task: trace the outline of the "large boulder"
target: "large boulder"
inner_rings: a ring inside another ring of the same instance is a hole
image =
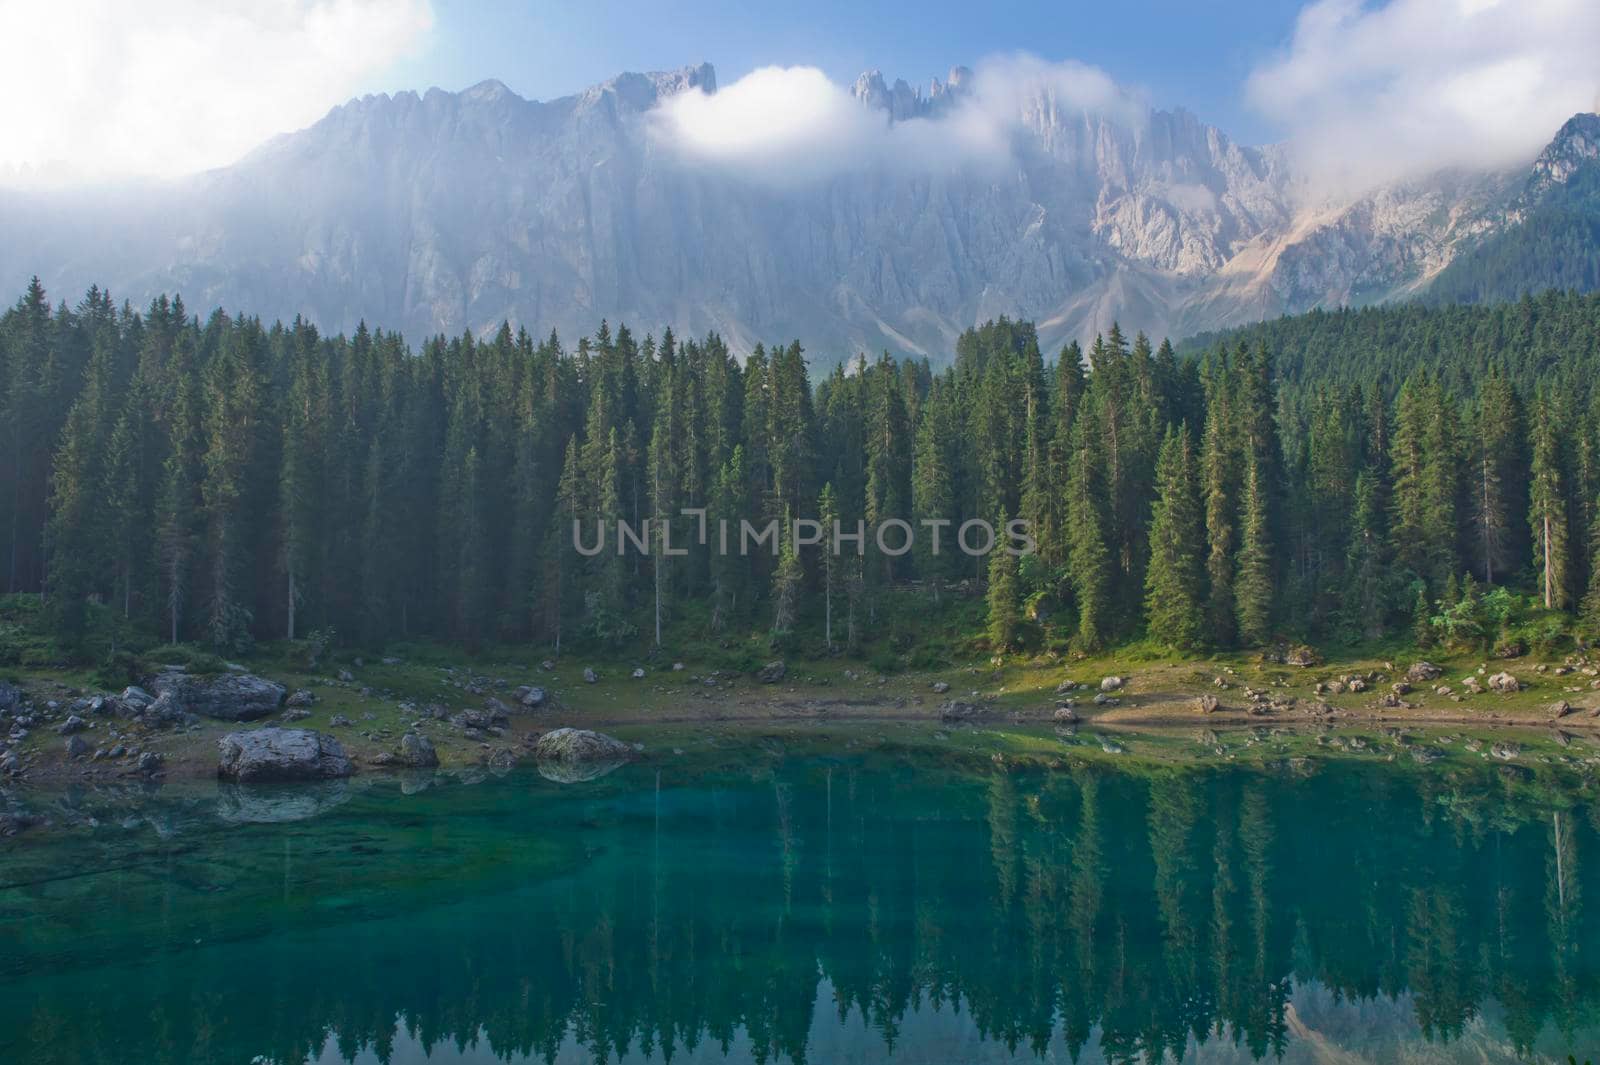
[[[399,763],[410,768],[433,768],[439,766],[439,759],[435,747],[427,737],[415,732],[409,732],[402,736],[400,746]]]
[[[23,695],[20,689],[10,683],[0,682],[0,710],[8,711],[17,709],[22,705]]]
[[[1438,666],[1426,661],[1418,661],[1410,666],[1407,672],[1406,679],[1413,684],[1423,684],[1432,682],[1443,675],[1443,670]]]
[[[786,674],[786,663],[780,659],[768,663],[757,672],[757,679],[760,683],[769,684],[774,684],[783,680]]]
[[[1521,688],[1520,682],[1514,676],[1507,672],[1502,672],[1490,676],[1487,683],[1492,690],[1499,693],[1517,693]]]
[[[270,727],[230,733],[218,741],[219,755],[218,776],[243,782],[321,780],[348,777],[353,771],[352,764],[338,740],[312,730]]]
[[[284,686],[249,673],[229,673],[210,675],[197,675],[174,671],[157,674],[152,685],[158,701],[168,704],[174,711],[227,721],[251,721],[276,713],[285,700],[287,692]]]
[[[583,729],[559,728],[546,733],[539,738],[534,748],[535,758],[540,761],[565,762],[601,762],[631,759],[634,754],[633,747],[605,734]]]

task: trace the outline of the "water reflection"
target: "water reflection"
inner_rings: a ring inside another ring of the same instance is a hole
[[[166,836],[121,824],[8,847],[0,858],[0,1058],[9,1061],[579,1061],[1200,1061],[1509,1061],[1593,1054],[1600,1043],[1600,926],[1583,892],[1600,868],[1596,813],[1577,783],[1506,777],[1489,766],[1327,763],[1304,770],[1071,767],[1023,771],[881,756],[854,760],[781,758],[716,771],[642,763],[586,783],[559,785],[524,770],[476,784],[350,789],[308,821],[220,824],[214,806],[198,801]]]

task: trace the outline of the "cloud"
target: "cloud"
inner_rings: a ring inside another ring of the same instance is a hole
[[[0,172],[47,177],[114,178],[132,175],[165,176],[228,164],[270,135],[308,124],[423,41],[434,24],[429,0],[164,0],[155,4],[122,0],[0,0]]]
[[[1516,164],[1531,159],[1571,114],[1591,107],[1600,84],[1600,5],[1593,0],[1391,0],[1377,7],[1354,0],[1316,0],[1301,12],[1288,50],[1252,72],[1245,90],[1250,104],[1285,130],[1308,171],[1336,187],[1359,187],[1451,166],[1485,167]]]
[[[886,167],[919,170],[966,165],[1002,166],[1010,160],[1013,132],[1042,115],[1091,111],[1138,123],[1146,115],[1142,103],[1096,68],[1073,62],[1049,63],[1026,54],[985,59],[953,98],[923,115],[891,123],[887,110],[867,106],[815,67],[771,67],[759,69],[714,93],[688,92],[669,97],[655,110],[652,131],[659,142],[689,163],[713,166],[729,174],[781,187],[809,183],[851,170]]]

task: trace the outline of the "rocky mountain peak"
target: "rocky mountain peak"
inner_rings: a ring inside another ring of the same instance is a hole
[[[1589,112],[1577,114],[1567,121],[1534,163],[1528,191],[1535,196],[1558,186],[1568,184],[1577,173],[1600,158],[1600,114]]]

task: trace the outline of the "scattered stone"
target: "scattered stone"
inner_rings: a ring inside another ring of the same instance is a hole
[[[1107,693],[1120,690],[1126,685],[1126,678],[1118,676],[1106,676],[1100,683],[1100,692]]]
[[[756,679],[762,684],[772,684],[782,681],[786,674],[786,663],[780,659],[768,663],[757,672]]]
[[[1559,719],[1567,716],[1575,712],[1575,708],[1570,703],[1563,700],[1557,702],[1550,707],[1550,714],[1553,719]]]
[[[290,708],[309,708],[315,703],[315,695],[307,689],[298,689],[286,699],[285,705]]]
[[[298,708],[288,709],[281,715],[280,720],[290,723],[306,719],[312,716],[311,711],[303,708],[297,707]]]
[[[1314,667],[1321,664],[1322,658],[1316,650],[1308,646],[1302,645],[1291,648],[1286,654],[1283,660],[1286,665],[1303,668]]]
[[[414,732],[408,732],[402,736],[399,755],[399,763],[411,768],[433,768],[439,766],[439,759],[435,747],[428,738]]]
[[[218,773],[220,777],[241,782],[335,779],[351,775],[353,767],[339,741],[311,730],[268,727],[247,731],[230,733],[217,742],[220,755]]]
[[[673,672],[681,672],[686,668],[683,662],[674,662],[671,667]]]
[[[932,691],[936,694],[944,694],[950,691],[950,683],[943,681],[935,681],[932,686]]]
[[[1219,711],[1221,707],[1220,699],[1216,695],[1205,694],[1198,697],[1195,701],[1195,709],[1202,714],[1210,714]]]
[[[635,668],[631,675],[632,679],[644,679],[646,675],[646,671],[642,668]]]
[[[153,776],[163,771],[164,765],[163,756],[158,753],[146,751],[139,755],[136,766],[137,772],[147,777]]]
[[[352,723],[348,717],[342,714],[336,714],[331,718],[329,723],[330,727],[350,727]]]
[[[66,757],[71,760],[75,760],[89,754],[91,749],[89,745],[81,736],[73,735],[67,740],[65,747]]]
[[[594,669],[590,667],[585,667],[582,674],[583,679],[586,683],[593,684],[599,680],[598,675]]]
[[[54,729],[59,734],[65,736],[80,732],[88,728],[88,722],[74,713]]]
[[[339,682],[347,684],[353,683],[355,679],[353,675],[349,670],[343,669],[338,671],[337,678]]]
[[[518,700],[522,706],[532,709],[538,709],[545,705],[548,699],[548,692],[542,687],[530,686],[520,695]]]
[[[1502,694],[1513,693],[1521,690],[1520,682],[1512,675],[1507,672],[1501,672],[1488,677],[1488,684],[1491,689]]]
[[[1462,681],[1463,687],[1473,694],[1483,694],[1485,690],[1475,675],[1470,675]]]
[[[1414,684],[1431,682],[1443,675],[1443,669],[1427,661],[1420,661],[1413,664],[1407,671],[1406,679]]]
[[[1118,705],[1119,700],[1103,692],[1096,693],[1092,700],[1095,705],[1113,707]]]
[[[1493,744],[1490,750],[1491,755],[1495,758],[1504,761],[1510,761],[1519,757],[1521,753],[1520,744],[1508,741],[1501,741]]]
[[[941,720],[948,722],[955,722],[977,720],[988,716],[990,712],[989,708],[983,704],[959,701],[949,701],[942,706],[940,713]]]
[[[1126,753],[1126,748],[1121,744],[1109,737],[1103,736],[1100,739],[1102,749],[1105,753],[1112,754],[1121,754]]]
[[[1057,706],[1053,713],[1053,719],[1058,722],[1071,724],[1079,722],[1079,717],[1070,705]]]
[[[1056,687],[1055,692],[1058,696],[1070,693],[1077,689],[1077,683],[1069,679],[1064,679]]]

